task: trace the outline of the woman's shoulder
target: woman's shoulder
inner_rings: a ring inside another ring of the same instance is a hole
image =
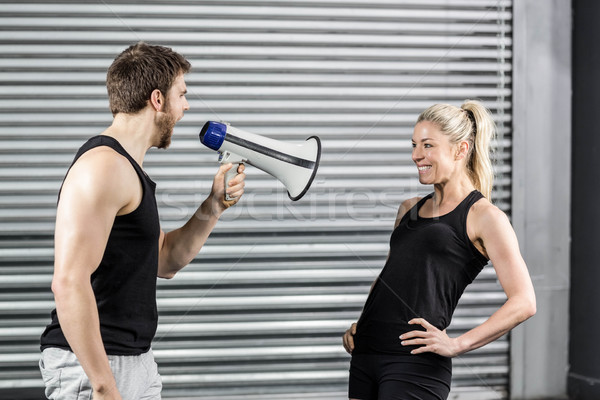
[[[472,205],[468,215],[468,222],[472,222],[475,226],[484,227],[497,226],[497,224],[508,221],[507,215],[498,207],[492,203],[487,198],[483,197]]]
[[[499,208],[487,199],[486,197],[482,196],[481,198],[474,202],[472,206],[470,211],[475,214],[481,217],[495,218],[505,216],[505,213]]]
[[[414,207],[423,197],[414,197],[405,200],[401,203],[398,210],[396,219],[395,223],[395,227],[397,227],[402,219],[406,213]]]
[[[500,243],[508,244],[515,243],[518,248],[515,232],[508,217],[500,208],[484,198],[474,203],[467,217],[467,232],[470,239],[477,248],[486,258],[491,259],[488,251],[491,246],[498,248]]]
[[[404,210],[404,214],[406,212],[416,205],[423,197],[420,197],[416,196],[418,197],[413,197],[405,200],[400,204],[399,211]]]

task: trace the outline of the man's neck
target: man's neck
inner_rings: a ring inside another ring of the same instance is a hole
[[[115,116],[112,125],[101,134],[115,138],[123,147],[136,161],[142,167],[144,159],[146,153],[152,145],[155,132],[155,125],[152,114],[148,112],[145,109],[135,114],[128,114],[120,113]]]

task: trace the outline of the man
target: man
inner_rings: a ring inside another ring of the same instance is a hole
[[[165,148],[169,146],[174,126],[188,108],[184,75],[190,68],[189,62],[169,48],[138,43],[129,47],[115,59],[107,73],[107,87],[114,121],[102,134],[91,139],[79,150],[66,176],[59,196],[55,234],[55,264],[52,284],[56,305],[52,318],[41,338],[42,357],[40,367],[46,386],[46,396],[51,399],[159,399],[162,386],[150,347],[157,326],[156,277],[171,278],[197,255],[222,213],[238,201],[244,190],[243,166],[239,167],[237,175],[225,189],[223,174],[233,166],[229,164],[221,167],[215,176],[211,192],[190,220],[182,227],[166,234],[160,229],[154,190],[155,185],[142,169],[145,153],[152,147]],[[225,201],[225,190],[235,199]]]

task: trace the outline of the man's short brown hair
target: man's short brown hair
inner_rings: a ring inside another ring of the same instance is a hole
[[[110,108],[113,115],[120,113],[136,113],[146,106],[152,92],[157,88],[165,96],[175,80],[180,74],[189,72],[191,65],[183,56],[167,47],[152,45],[140,42],[129,47],[116,57],[108,70],[106,81]]]

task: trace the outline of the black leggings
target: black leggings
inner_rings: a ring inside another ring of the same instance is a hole
[[[359,354],[353,355],[350,367],[349,392],[349,399],[370,400],[446,400],[449,394],[452,374],[452,364],[451,359],[431,353],[415,355],[397,355]]]

